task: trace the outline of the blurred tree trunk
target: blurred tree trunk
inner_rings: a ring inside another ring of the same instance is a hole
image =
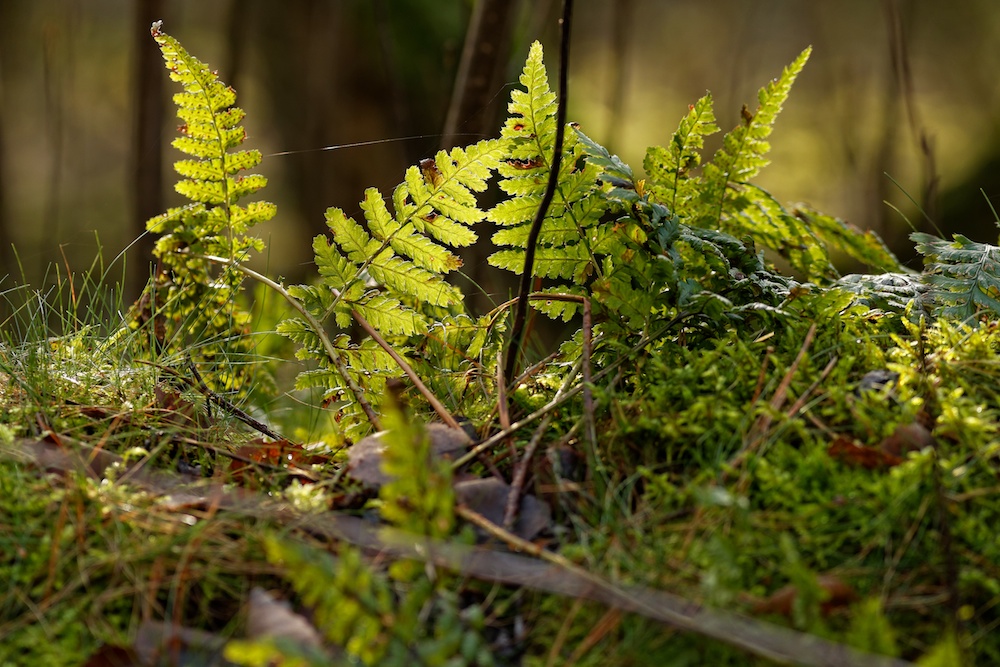
[[[145,231],[146,220],[163,212],[162,174],[162,130],[164,119],[163,91],[165,78],[160,53],[149,32],[150,25],[163,17],[165,3],[161,0],[141,0],[134,4],[132,33],[135,37],[133,57],[134,127],[132,151],[131,192],[132,196],[130,222],[126,243],[135,242],[127,256],[128,273],[125,294],[127,299],[136,299],[149,277],[155,238]]]
[[[0,59],[0,289],[9,289],[10,285],[9,281],[13,272],[14,260],[12,248],[12,238],[9,232],[5,197],[6,185],[4,177],[4,171],[6,154],[4,148],[4,101],[2,57]],[[2,6],[0,2],[0,25],[4,25],[4,19]]]
[[[519,3],[508,0],[477,0],[470,18],[441,142],[442,149],[472,143],[460,135],[466,133],[495,137],[505,97],[495,95],[503,82],[505,72],[511,56],[511,33],[513,22]]]

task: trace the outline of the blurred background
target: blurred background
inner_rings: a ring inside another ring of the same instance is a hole
[[[531,40],[542,40],[553,86],[558,65],[557,0],[137,0],[0,0],[0,277],[0,290],[53,280],[53,264],[76,271],[89,267],[99,252],[130,284],[125,294],[135,296],[148,276],[151,239],[141,237],[146,219],[184,201],[172,189],[176,119],[170,96],[175,92],[148,29],[154,20],[237,90],[248,133],[246,147],[260,149],[266,156],[258,171],[271,181],[260,197],[279,204],[279,215],[260,232],[270,246],[258,267],[292,281],[307,280],[311,272],[310,237],[324,230],[323,211],[333,205],[355,216],[365,186],[377,186],[388,196],[407,166],[444,148],[496,135]],[[881,233],[904,260],[915,261],[906,235],[915,228],[960,233],[996,244],[997,230],[986,196],[1000,197],[1000,9],[995,0],[836,0],[577,0],[570,71],[570,118],[640,171],[646,146],[666,143],[690,104],[710,89],[722,129],[736,125],[742,104],[755,105],[755,92],[810,43],[815,49],[772,135],[772,164],[757,181],[786,203],[801,201]],[[467,257],[465,271],[501,300],[508,287],[492,282],[481,255]],[[322,148],[360,142],[380,142],[326,151]]]

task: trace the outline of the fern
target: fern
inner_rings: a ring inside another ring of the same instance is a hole
[[[193,203],[171,209],[147,222],[147,231],[161,235],[154,247],[159,269],[140,302],[132,326],[153,319],[156,345],[166,352],[194,349],[194,359],[213,363],[222,358],[225,362],[211,381],[226,390],[247,382],[247,369],[234,364],[251,352],[247,314],[236,302],[243,277],[231,266],[220,269],[207,256],[221,256],[236,265],[246,260],[251,250],[262,251],[263,241],[248,235],[249,228],[274,216],[277,208],[269,202],[236,203],[266,186],[266,179],[258,174],[240,175],[261,163],[259,151],[233,150],[242,144],[247,133],[240,123],[245,113],[235,105],[236,91],[219,81],[217,74],[191,55],[174,38],[162,32],[158,21],[150,31],[160,48],[171,79],[181,84],[183,91],[173,97],[183,124],[173,146],[191,158],[175,162],[174,168],[182,178],[174,188]]]
[[[649,179],[647,189],[652,197],[665,204],[672,210],[680,210],[698,196],[697,180],[691,178],[692,173],[701,163],[705,138],[718,132],[711,94],[707,94],[692,106],[674,134],[668,148],[655,146],[648,148],[642,165]]]
[[[865,274],[851,274],[844,276],[835,283],[834,287],[854,295],[854,303],[865,306],[877,313],[902,313],[912,305],[916,307],[916,313],[925,313],[925,304],[928,287],[922,280],[922,275],[907,273],[886,273],[873,275]]]
[[[904,272],[904,268],[878,235],[870,230],[862,230],[838,218],[821,213],[807,206],[800,204],[792,211],[792,215],[803,222],[814,236],[822,240],[828,250],[838,251],[874,269],[891,273]]]
[[[914,233],[909,236],[916,244],[917,251],[924,255],[927,263],[925,278],[930,287],[928,296],[934,306],[934,314],[976,324],[985,315],[992,317],[1000,317],[1000,250],[997,246],[975,242],[957,233],[950,242],[925,233]]]
[[[811,52],[811,47],[806,49],[784,70],[780,76],[763,87],[758,93],[759,106],[753,114],[745,105],[741,111],[742,123],[724,137],[722,146],[716,153],[711,162],[705,165],[702,182],[701,197],[715,209],[717,223],[724,223],[723,216],[726,209],[726,200],[738,194],[730,186],[735,183],[746,183],[753,179],[768,162],[766,155],[770,148],[767,139],[796,78],[804,66]]]
[[[391,212],[378,189],[367,189],[362,206],[364,225],[344,213],[340,208],[329,208],[325,215],[330,234],[315,237],[313,247],[320,278],[318,284],[294,286],[288,290],[321,323],[332,317],[337,327],[346,330],[358,319],[366,321],[405,358],[418,366],[434,367],[441,359],[413,357],[413,345],[433,327],[440,330],[467,326],[468,321],[453,320],[464,312],[464,296],[460,290],[446,281],[445,276],[463,265],[460,258],[449,249],[473,244],[477,237],[470,227],[486,216],[478,207],[474,193],[484,190],[503,153],[498,140],[487,140],[468,147],[442,151],[407,170],[404,181],[393,191]],[[342,406],[350,427],[362,433],[366,428],[355,400],[347,399],[351,383],[368,390],[374,402],[379,402],[386,378],[395,366],[389,355],[370,339],[355,345],[345,333],[331,341],[341,359],[332,359],[315,328],[303,319],[295,318],[281,322],[276,330],[301,344],[298,357],[315,361],[317,368],[299,376],[297,387],[324,386],[328,397],[337,396],[346,399]],[[343,378],[344,368],[352,377]],[[437,367],[438,372],[452,369]]]
[[[702,152],[705,138],[718,131],[711,95],[706,95],[692,106],[674,134],[668,147],[652,147],[647,150],[643,165],[648,178],[645,188],[652,200],[666,205],[687,225],[724,231],[738,238],[746,236],[780,254],[809,279],[832,277],[835,273],[820,237],[812,231],[806,221],[790,213],[768,193],[750,182],[768,163],[766,156],[771,147],[767,140],[795,80],[808,59],[811,49],[807,48],[787,67],[779,77],[760,89],[756,112],[744,106],[741,112],[741,123],[723,137],[723,143],[711,160],[702,166]]]
[[[609,257],[626,251],[619,238],[621,231],[601,220],[609,204],[598,185],[599,165],[584,159],[585,145],[572,132],[566,136],[555,198],[542,225],[534,266],[535,276],[552,279],[554,283],[541,292],[581,295],[587,293],[584,285],[593,281],[608,288],[615,279],[612,275],[616,267]],[[511,114],[501,130],[504,152],[510,157],[499,166],[500,188],[511,197],[489,210],[488,219],[502,227],[492,238],[501,249],[489,257],[490,264],[519,274],[523,272],[527,240],[532,220],[541,202],[554,149],[556,104],[542,59],[543,49],[537,42],[532,45],[519,81],[527,89],[513,91],[509,108]],[[534,306],[550,316],[569,320],[579,309],[579,303],[570,300],[534,301]]]

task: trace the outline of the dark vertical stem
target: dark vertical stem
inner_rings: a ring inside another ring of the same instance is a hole
[[[512,26],[522,3],[515,0],[476,0],[468,24],[441,139],[440,148],[447,149],[476,141],[481,137],[496,137],[504,108],[503,96],[496,93],[502,88],[512,49]],[[462,256],[467,277],[473,284],[482,288],[468,293],[467,306],[473,313],[493,308],[489,294],[505,291],[500,285],[508,281],[510,277],[488,263],[488,258],[497,248],[490,242],[497,226],[486,220],[477,223],[479,241],[463,251]],[[498,376],[503,366],[502,360],[497,371]]]
[[[515,316],[505,368],[505,378],[514,378],[516,366],[520,353],[533,274],[533,266],[535,251],[542,224],[554,196],[558,181],[562,157],[562,150],[567,119],[569,51],[571,30],[572,0],[563,0],[561,26],[559,84],[556,134],[553,156],[547,186],[527,239],[524,269],[521,278]]]
[[[145,231],[146,220],[163,212],[162,179],[162,130],[164,118],[163,89],[165,79],[160,51],[149,35],[149,27],[155,21],[163,18],[163,0],[143,0],[134,4],[133,25],[133,92],[134,122],[132,151],[130,224],[128,228],[129,242],[136,241],[128,265],[126,293],[130,299],[136,298],[149,278],[155,239]]]

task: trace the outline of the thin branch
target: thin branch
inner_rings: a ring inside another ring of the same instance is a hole
[[[148,365],[168,373],[189,386],[199,391],[205,398],[209,405],[213,403],[236,418],[260,433],[277,441],[292,442],[270,428],[215,392],[207,386],[194,363],[189,357],[186,362],[194,377],[193,380],[171,367],[142,360],[136,360],[141,364]]]
[[[594,413],[594,405],[592,391],[592,371],[591,367],[592,351],[592,311],[590,299],[585,299],[583,305],[583,376],[584,388],[583,393],[584,421],[586,437],[589,446],[588,454],[590,470],[596,474],[601,460],[598,454],[596,427]]]
[[[509,488],[502,526],[507,530],[512,530],[516,521],[519,509],[521,496],[531,461],[552,419],[552,413],[548,413],[537,428],[525,450],[520,463],[517,467]]]
[[[563,0],[563,9],[561,23],[559,85],[555,142],[553,156],[546,189],[530,230],[526,245],[525,261],[520,283],[519,295],[505,369],[505,376],[510,378],[515,376],[515,370],[521,347],[533,274],[533,265],[535,252],[543,221],[552,202],[558,182],[567,115],[569,50],[573,0]]]
[[[557,395],[544,406],[517,422],[495,434],[475,447],[452,464],[453,469],[457,470],[484,452],[522,428],[545,415],[574,396],[583,391],[585,385],[581,383],[561,395]],[[653,340],[657,339],[678,323],[690,317],[691,313],[684,313],[673,318],[653,333],[642,336],[638,342],[626,353],[621,356],[594,376],[593,381],[598,381],[615,371],[624,363]]]

